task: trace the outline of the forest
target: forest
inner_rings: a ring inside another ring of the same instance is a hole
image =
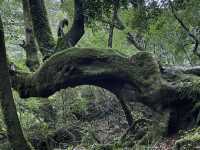
[[[0,0],[0,137],[0,150],[196,150],[200,149],[200,0]]]

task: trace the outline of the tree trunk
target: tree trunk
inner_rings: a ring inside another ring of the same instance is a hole
[[[127,123],[128,123],[129,128],[131,128],[134,123],[134,121],[130,110],[125,101],[121,98],[120,97],[119,101],[125,115]]]
[[[6,58],[6,53],[4,37],[3,28],[2,22],[0,17],[0,71],[1,69],[0,74],[0,100],[3,114],[5,123],[7,127],[7,132],[8,138],[10,142],[11,146],[14,150],[31,150],[31,146],[29,146],[29,145],[23,134],[23,132],[21,128],[20,122],[17,115],[17,111],[16,108],[12,94],[10,81],[9,77],[8,66]]]
[[[35,73],[14,72],[12,75],[12,85],[19,93],[22,98],[34,97],[47,97],[62,89],[69,87],[73,87],[81,85],[93,85],[101,87],[110,91],[117,96],[120,100],[130,126],[132,123],[131,115],[126,106],[122,104],[122,100],[127,103],[130,102],[139,102],[162,114],[165,112],[175,111],[179,116],[179,120],[175,120],[177,122],[177,129],[187,128],[188,124],[185,120],[186,116],[196,118],[188,111],[192,111],[200,95],[199,85],[200,85],[200,67],[184,68],[167,68],[163,67],[161,71],[157,62],[151,54],[147,52],[140,52],[130,58],[134,61],[132,61],[128,58],[115,50],[109,49],[79,48],[73,48],[63,51],[53,56],[41,66],[39,70]]]
[[[29,0],[22,0],[23,10],[24,18],[25,34],[26,39],[23,46],[21,46],[25,49],[26,53],[26,64],[30,70],[31,71],[35,71],[39,66],[39,62],[38,53],[38,49],[35,37],[33,32],[33,28],[32,23],[30,12],[30,7]]]
[[[30,8],[31,16],[33,24],[34,33],[36,37],[41,52],[44,57],[47,57],[53,53],[54,53],[55,42],[50,28],[49,21],[47,15],[47,13],[44,0],[29,0],[30,4]]]
[[[65,34],[63,38],[59,38],[57,42],[56,50],[58,51],[69,48],[75,46],[82,37],[84,34],[84,18],[83,9],[84,1],[82,0],[74,0],[74,6],[75,4],[74,13],[74,20],[71,28],[68,33]]]
[[[113,12],[112,23],[110,25],[109,37],[108,42],[108,47],[112,48],[113,44],[113,36],[115,25],[115,20],[116,20],[118,16],[117,15],[119,7],[119,0],[117,0],[112,3],[114,3],[113,6]]]

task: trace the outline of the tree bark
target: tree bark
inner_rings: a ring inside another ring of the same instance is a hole
[[[44,0],[29,0],[30,4],[30,8],[31,16],[33,24],[34,33],[36,37],[41,52],[44,57],[47,57],[53,53],[54,53],[55,46],[55,42],[50,28],[49,21],[47,15],[47,13]]]
[[[117,15],[119,7],[119,0],[117,0],[113,2],[113,12],[112,23],[110,25],[109,36],[108,43],[108,47],[112,48],[113,44],[113,35],[115,26],[114,23],[117,18]]]
[[[23,9],[24,21],[25,31],[25,35],[26,39],[23,45],[20,45],[25,49],[26,53],[26,64],[30,71],[35,71],[39,66],[40,62],[38,56],[38,48],[35,37],[33,31],[33,27],[30,12],[30,7],[29,0],[22,0]]]
[[[75,46],[84,34],[84,13],[83,15],[84,10],[83,5],[84,5],[84,1],[82,0],[74,0],[74,6],[75,4],[74,11],[74,20],[72,26],[68,32],[68,33],[65,34],[63,38],[59,38],[57,42],[56,51],[58,51],[69,48]]]
[[[145,51],[145,49],[142,45],[141,47],[141,43],[138,43],[133,35],[129,32],[127,34],[127,39],[130,43],[134,45],[135,47],[136,48],[140,51]]]
[[[126,117],[126,120],[130,128],[134,123],[134,121],[130,110],[125,101],[121,98],[119,98],[120,106],[121,104],[122,110],[123,110]]]
[[[134,56],[134,64],[129,64],[129,58],[119,52],[109,49],[103,49],[81,48],[72,48],[67,50],[60,53],[56,54],[43,64],[43,66],[35,73],[23,73],[17,72],[13,74],[12,79],[13,83],[13,87],[18,91],[22,97],[39,96],[43,97],[47,97],[51,95],[58,90],[72,86],[73,87],[79,85],[86,84],[90,85],[91,84],[102,87],[111,91],[114,91],[116,87],[118,89],[123,88],[124,84],[129,83],[133,86],[135,86],[138,92],[143,91],[149,93],[148,90],[152,89],[156,86],[160,84],[160,77],[158,65],[152,57],[150,53],[145,52],[141,52]],[[158,80],[155,81],[151,78],[155,78]],[[149,63],[141,62],[145,60]],[[142,65],[143,67],[139,66]],[[142,68],[145,67],[146,69]]]
[[[31,150],[31,146],[28,143],[23,134],[19,120],[17,115],[17,111],[16,108],[12,94],[10,81],[9,77],[8,66],[6,56],[6,51],[4,38],[3,27],[2,22],[0,17],[0,71],[1,69],[0,74],[0,100],[3,114],[5,123],[7,128],[8,139],[9,139],[11,146],[13,149],[14,150]]]
[[[72,26],[68,32],[62,38],[58,38],[57,44],[55,46],[55,44],[50,27],[44,2],[44,0],[29,0],[30,4],[30,9],[34,32],[38,43],[40,48],[40,50],[44,57],[44,59],[56,52],[65,49],[75,46],[84,34],[84,7],[83,9],[84,1],[82,0],[74,0],[75,7],[74,8],[74,20]]]

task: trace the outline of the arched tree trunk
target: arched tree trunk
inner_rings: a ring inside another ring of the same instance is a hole
[[[140,52],[131,57],[132,61],[128,58],[115,50],[109,49],[79,48],[71,48],[54,55],[43,64],[37,72],[33,73],[23,73],[15,71],[12,75],[12,85],[19,93],[22,98],[34,97],[47,97],[62,89],[69,87],[73,87],[81,85],[95,85],[106,89],[115,94],[118,98],[127,102],[139,102],[148,106],[152,109],[161,114],[166,114],[162,112],[176,111],[178,114],[182,114],[182,118],[183,118],[189,115],[188,110],[192,110],[193,106],[198,102],[197,100],[200,95],[200,92],[198,88],[200,79],[200,67],[190,68],[163,68],[161,72],[158,64],[151,54],[147,52]],[[187,127],[188,123],[183,120],[174,120],[180,123],[177,124],[177,129]],[[124,112],[126,112],[127,121],[131,124],[130,114],[124,106]]]
[[[8,138],[13,149],[14,150],[31,150],[31,146],[28,143],[23,134],[19,120],[17,115],[17,111],[16,108],[12,94],[10,81],[9,77],[8,66],[6,56],[6,51],[4,39],[3,27],[2,22],[0,17],[0,84],[0,98],[1,106],[4,118],[5,123],[7,128],[7,132]]]

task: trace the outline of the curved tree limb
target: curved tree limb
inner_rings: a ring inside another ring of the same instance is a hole
[[[128,31],[127,36],[128,41],[132,43],[137,49],[141,51],[145,51],[145,48],[139,45],[141,44],[136,41],[134,36],[129,32]]]
[[[130,127],[133,123],[130,117],[130,111],[126,111],[125,104],[123,107],[123,102],[127,102],[133,101],[142,103],[148,106],[152,109],[163,114],[163,112],[171,110],[181,112],[189,112],[184,110],[192,109],[192,107],[200,95],[199,88],[194,88],[200,86],[200,77],[193,71],[176,71],[164,68],[163,72],[160,72],[158,64],[152,56],[151,53],[145,52],[140,52],[130,58],[133,60],[130,64],[129,58],[115,50],[109,49],[81,48],[70,48],[54,55],[45,62],[37,72],[33,73],[26,73],[13,71],[11,74],[12,83],[12,87],[19,92],[20,96],[24,98],[33,97],[47,97],[62,89],[69,87],[73,87],[81,85],[95,85],[107,89],[117,96],[126,115],[126,117]],[[181,115],[187,115],[189,113]],[[179,125],[181,126],[181,120]]]
[[[84,33],[84,13],[83,15],[84,10],[83,6],[84,1],[82,0],[74,0],[74,20],[71,28],[62,38],[58,38],[57,44],[56,45],[50,28],[46,10],[44,0],[29,0],[30,4],[30,9],[34,32],[40,48],[41,53],[43,54],[43,58],[45,59],[49,57],[57,51],[61,51],[61,50],[75,46],[79,40],[80,40]]]
[[[133,57],[131,57],[135,59],[134,65],[130,64],[127,57],[111,49],[107,49],[99,50],[101,49],[77,48],[72,48],[54,55],[48,60],[44,64],[37,72],[31,74],[27,73],[15,72],[12,73],[12,84],[14,89],[18,91],[21,97],[26,98],[31,96],[42,97],[47,97],[60,90],[64,88],[87,84],[88,85],[95,85],[109,90],[115,94],[118,98],[126,117],[129,126],[133,125],[133,119],[129,109],[126,104],[127,98],[127,94],[131,95],[129,98],[137,97],[140,93],[153,94],[147,92],[152,92],[159,86],[160,82],[159,69],[156,63],[150,53],[139,53]],[[145,59],[149,64],[145,64],[141,58]],[[156,83],[154,78],[158,81]],[[148,99],[149,104],[151,100]],[[156,74],[157,76],[153,76]],[[144,70],[142,69],[147,68]]]
[[[71,28],[63,37],[58,39],[56,49],[58,51],[75,46],[77,43],[81,38],[84,34],[84,13],[83,15],[84,10],[83,5],[84,1],[82,0],[74,0],[74,6],[75,4],[74,11],[74,20]]]
[[[159,104],[162,105],[167,105],[177,97],[172,98],[168,101],[161,101],[164,99],[159,96],[164,97],[164,95],[171,91],[176,95],[180,92],[177,88],[184,86],[179,82],[188,82],[188,78],[190,77],[190,84],[194,78],[194,83],[198,79],[199,71],[199,67],[176,71],[165,68],[162,74],[160,73],[159,66],[150,53],[146,52],[140,52],[132,57],[133,61],[131,64],[128,58],[115,50],[109,49],[76,48],[75,48],[71,48],[54,55],[48,59],[38,71],[34,73],[12,72],[12,87],[19,92],[20,96],[24,98],[33,97],[47,97],[62,89],[69,87],[73,87],[81,85],[95,85],[107,89],[115,94],[120,99],[127,101],[138,101],[150,106],[153,107]]]
[[[177,15],[175,11],[172,3],[171,0],[169,0],[169,4],[171,8],[172,13],[177,21],[178,21],[181,26],[186,32],[188,35],[189,36],[194,40],[195,44],[193,48],[193,53],[199,57],[200,59],[200,53],[198,53],[199,40],[198,39],[189,29],[184,23]]]
[[[153,93],[154,90],[161,86],[161,79],[158,66],[156,62],[153,58],[150,53],[145,52],[141,52],[134,56],[134,63],[130,64],[127,57],[110,49],[98,50],[100,49],[78,48],[71,48],[71,49],[63,51],[53,56],[45,62],[43,66],[36,72],[31,74],[27,73],[15,72],[12,77],[13,88],[19,92],[21,96],[25,98],[33,96],[38,97],[47,97],[60,90],[61,89],[86,84],[90,85],[90,84],[102,87],[111,91],[119,97],[124,97],[125,95],[121,94],[126,90],[130,91],[130,94],[137,95],[137,94],[146,93],[142,96]]]

